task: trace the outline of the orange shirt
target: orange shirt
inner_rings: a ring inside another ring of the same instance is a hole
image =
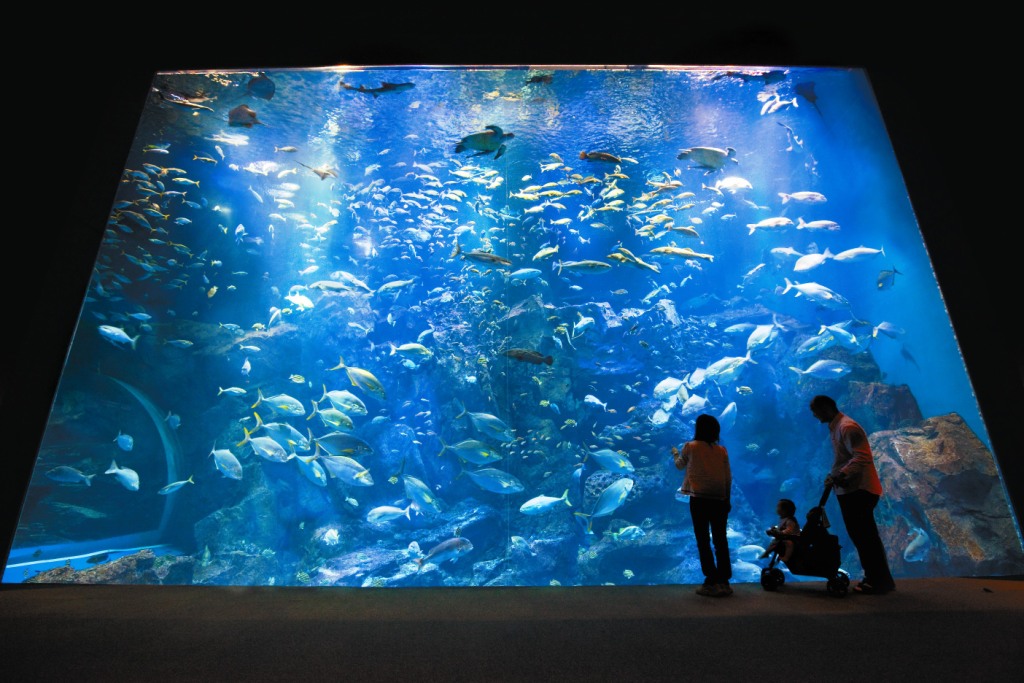
[[[685,495],[723,500],[729,500],[731,491],[732,478],[727,449],[722,445],[693,440],[686,443],[674,458],[677,469],[686,469],[681,491]]]

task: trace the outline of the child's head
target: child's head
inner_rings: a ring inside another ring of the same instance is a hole
[[[791,517],[795,515],[796,509],[795,503],[791,500],[783,498],[778,501],[776,508],[776,513],[781,517]]]

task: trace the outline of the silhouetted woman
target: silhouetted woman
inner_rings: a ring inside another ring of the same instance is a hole
[[[694,439],[685,443],[681,451],[673,446],[672,453],[677,468],[686,471],[680,491],[689,498],[690,510],[704,581],[696,594],[714,597],[728,596],[733,592],[729,584],[732,573],[726,533],[731,494],[732,477],[727,449],[719,443],[720,424],[714,416],[702,414],[696,418]]]

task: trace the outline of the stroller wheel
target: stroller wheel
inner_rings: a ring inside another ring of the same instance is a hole
[[[846,596],[848,592],[849,580],[848,576],[838,576],[828,580],[827,585],[827,589],[828,593],[836,597],[842,597]]]
[[[842,584],[843,586],[848,588],[850,584],[850,576],[845,570],[839,569],[835,580]]]
[[[777,568],[770,567],[762,569],[760,580],[763,589],[769,591],[775,591],[784,583],[785,579],[783,572]]]

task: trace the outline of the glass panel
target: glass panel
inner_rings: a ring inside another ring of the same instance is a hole
[[[734,475],[728,533],[734,581],[759,581],[778,499],[794,500],[799,521],[819,502],[833,458],[827,430],[807,410],[811,396],[827,393],[868,431],[884,492],[876,514],[893,573],[899,577],[1016,574],[1024,567],[1020,535],[939,288],[869,83],[861,70],[829,68],[342,68],[158,74],[130,150],[28,488],[4,580],[242,585],[503,586],[696,583],[702,580],[690,517],[670,449],[692,438],[698,414],[717,416]],[[845,573],[862,573],[833,498],[827,504]],[[785,571],[790,581],[829,577]]]

